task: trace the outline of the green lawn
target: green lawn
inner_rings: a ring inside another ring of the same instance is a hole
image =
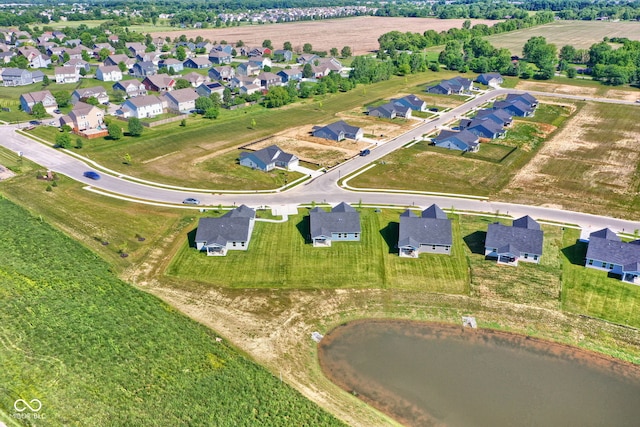
[[[108,265],[93,253],[21,208],[4,199],[0,203],[0,260],[0,327],[2,368],[0,372],[0,419],[11,423],[15,399],[39,399],[42,403],[42,425],[118,425],[139,426],[159,423],[165,425],[236,425],[241,426],[342,425],[337,420],[223,341],[216,342],[214,333],[184,316],[155,297],[140,291],[116,278]],[[41,424],[37,421],[25,424]]]
[[[401,211],[385,209],[377,213],[370,209],[362,209],[361,214],[362,238],[361,242],[339,242],[328,248],[315,248],[304,239],[308,234],[308,212],[289,218],[288,222],[280,224],[257,222],[247,251],[229,251],[226,257],[209,257],[191,247],[186,239],[167,271],[168,275],[190,280],[196,280],[207,286],[216,285],[233,287],[288,288],[388,288],[422,290],[432,292],[463,293],[467,292],[469,279],[465,253],[459,235],[457,222],[454,222],[454,245],[451,256],[422,254],[419,259],[399,258],[396,247],[398,236],[398,222]]]

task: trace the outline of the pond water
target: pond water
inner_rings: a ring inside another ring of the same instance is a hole
[[[473,330],[456,326],[404,321],[368,320],[350,323],[337,328],[324,337],[319,346],[319,359],[324,373],[336,384],[406,425],[416,426],[640,426],[640,367],[574,348],[518,335],[488,330]]]

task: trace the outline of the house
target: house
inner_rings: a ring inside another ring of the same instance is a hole
[[[512,123],[512,115],[506,111],[502,109],[496,109],[498,110],[490,109],[482,109],[477,112],[475,118],[478,119],[486,119],[491,120],[503,127],[509,127]]]
[[[258,75],[260,72],[261,68],[257,65],[255,65],[255,63],[248,62],[246,63],[240,63],[236,69],[236,74],[239,76],[247,76]]]
[[[525,93],[523,94],[508,94],[505,100],[499,101],[494,101],[493,108],[497,110],[502,109],[513,116],[524,117],[529,117],[533,115],[538,104],[538,100],[529,94]]]
[[[200,95],[192,88],[184,88],[167,92],[162,95],[166,101],[167,107],[171,111],[179,113],[186,113],[195,108],[195,101]]]
[[[290,81],[298,81],[302,80],[303,76],[303,72],[302,69],[298,68],[290,68],[292,69],[287,69],[281,70],[277,73],[281,78],[283,83],[287,83]]]
[[[314,61],[321,58],[318,55],[306,53],[304,53],[300,55],[296,58],[297,63],[304,65],[308,63],[313,64]]]
[[[191,86],[195,88],[209,81],[209,77],[203,75],[196,72],[191,72],[182,76],[183,79],[188,81],[191,85]]]
[[[363,138],[364,132],[362,128],[352,126],[341,120],[322,127],[318,126],[315,126],[312,131],[313,136],[337,141],[341,141],[347,138],[350,139],[359,140]]]
[[[85,73],[90,73],[91,69],[90,63],[82,59],[71,59],[62,65],[67,66],[71,66],[75,67],[80,73],[83,69]]]
[[[52,63],[50,57],[46,55],[41,54],[37,54],[29,63],[30,68],[47,68]]]
[[[159,63],[161,59],[160,54],[155,52],[144,52],[146,53],[138,54],[134,57],[137,62],[151,62],[155,65],[158,66]]]
[[[298,166],[299,160],[295,155],[285,152],[275,145],[274,145],[252,152],[243,152],[240,154],[239,161],[240,165],[267,172],[277,167],[278,167],[290,170]]]
[[[147,95],[147,90],[143,83],[138,80],[132,79],[133,80],[120,81],[114,84],[111,88],[115,91],[121,90],[125,92],[127,98],[131,98],[139,96],[143,96]]]
[[[214,67],[209,70],[208,75],[212,80],[219,81],[228,81],[235,77],[235,69],[230,66],[217,66],[219,67]]]
[[[492,87],[498,87],[505,81],[499,73],[484,73],[477,76],[475,81],[482,84]]]
[[[276,74],[269,72],[263,72],[258,75],[258,79],[260,80],[260,86],[268,90],[269,89],[274,86],[282,86],[282,80],[280,76]]]
[[[209,82],[207,83],[203,83],[195,89],[200,96],[207,97],[211,96],[211,94],[216,93],[222,97],[225,89],[225,86],[224,86],[218,82]]]
[[[397,117],[403,117],[407,119],[411,118],[411,108],[401,105],[397,105],[392,102],[391,102],[375,107],[368,107],[368,115],[374,117],[380,117],[389,119],[393,119]]]
[[[142,81],[142,83],[148,91],[163,92],[169,91],[173,89],[175,85],[175,80],[171,77],[167,75],[161,74],[156,75],[148,76]]]
[[[104,61],[104,65],[111,66],[117,66],[121,63],[124,63],[126,65],[127,69],[131,70],[136,63],[135,59],[130,58],[126,55],[122,54],[117,54],[113,55],[109,55]]]
[[[271,55],[273,51],[269,48],[265,47],[253,47],[255,48],[250,48],[247,53],[247,56],[252,57],[261,57],[267,55]]]
[[[104,111],[98,107],[82,102],[78,102],[69,114],[60,118],[60,126],[68,125],[75,131],[83,131],[97,129],[102,126],[104,118]]]
[[[250,64],[255,67],[259,67],[262,71],[265,67],[270,67],[272,66],[272,62],[270,58],[268,57],[253,57],[249,59],[249,64]]]
[[[333,241],[359,241],[361,234],[360,215],[355,209],[345,202],[343,202],[332,208],[330,213],[319,207],[316,207],[311,210],[309,215],[311,239],[314,247],[330,247]]]
[[[96,71],[96,79],[103,81],[113,81],[117,82],[123,79],[123,75],[121,71],[118,66],[103,66],[98,67]]]
[[[138,42],[126,42],[125,46],[130,54],[135,57],[136,55],[140,54],[144,54],[146,50],[146,45],[142,43]]]
[[[145,96],[140,96],[127,99],[117,111],[118,115],[124,118],[135,117],[139,119],[146,118],[151,118],[164,113],[165,103],[160,97],[153,95],[147,95]]]
[[[148,76],[152,76],[156,74],[158,70],[157,66],[153,62],[149,61],[145,61],[143,62],[137,62],[133,65],[132,69],[132,73],[135,77],[139,77],[139,78]]]
[[[44,91],[31,92],[25,93],[20,96],[20,105],[23,111],[28,113],[32,113],[32,107],[40,102],[48,113],[52,113],[58,106],[56,99],[49,90],[42,90]]]
[[[173,73],[178,73],[184,70],[183,62],[182,62],[174,58],[170,58],[159,61],[158,65],[160,69],[165,68],[169,70],[173,69]]]
[[[214,48],[213,44],[207,41],[201,41],[203,42],[196,43],[195,48],[196,46],[196,50],[204,52],[210,51]],[[225,53],[231,53],[231,48],[229,45],[229,51]]]
[[[438,147],[469,152],[477,152],[479,148],[479,137],[465,129],[461,131],[442,130],[438,136],[432,139],[433,144]]]
[[[278,62],[288,62],[292,61],[293,57],[293,53],[289,50],[279,49],[274,51],[273,56],[275,61]]]
[[[439,94],[449,95],[454,94],[462,94],[471,90],[472,85],[472,81],[468,79],[460,77],[455,77],[449,80],[445,80],[438,84],[427,89],[426,91],[430,93]]]
[[[109,97],[106,90],[101,86],[96,86],[94,87],[77,89],[72,92],[71,97],[71,103],[74,105],[80,101],[84,101],[83,102],[92,97],[97,99],[99,103],[104,104],[109,103]]]
[[[460,122],[460,128],[465,129],[481,138],[495,139],[506,135],[506,130],[498,123],[487,116],[486,118],[463,119]]]
[[[115,54],[115,49],[108,43],[94,43],[93,48],[93,54],[94,58],[99,58],[100,54],[103,49],[106,49],[109,53],[111,55]]]
[[[452,229],[451,222],[447,217],[446,213],[440,209],[437,205],[433,204],[422,212],[420,216],[416,215],[413,211],[407,210],[400,215],[399,222],[399,238],[398,242],[399,256],[404,257],[418,258],[420,253],[451,254],[452,240]]]
[[[2,78],[4,86],[19,86],[28,85],[34,83],[33,73],[25,69],[13,68],[7,68],[2,71]]]
[[[212,46],[210,50],[216,50],[224,52],[228,54],[232,54],[233,50],[233,48],[231,45],[227,44],[217,44],[219,45]]]
[[[205,57],[197,57],[193,58],[190,58],[184,61],[183,66],[186,68],[201,69],[208,68],[212,65],[209,59]]]
[[[71,66],[64,66],[62,67],[56,67],[54,73],[55,71],[55,77],[56,83],[77,83],[80,78],[80,73],[75,67]]]
[[[245,76],[237,76],[232,78],[229,82],[229,87],[233,89],[236,88],[241,88],[242,86],[255,85],[260,90],[260,81],[256,76],[251,77]]]
[[[219,50],[214,49],[209,52],[208,60],[212,63],[220,65],[225,64],[230,64],[232,61],[232,57],[231,53],[224,52]]]
[[[395,105],[407,107],[414,111],[421,111],[423,112],[427,110],[427,103],[415,95],[411,94],[405,96],[401,98],[391,100]]]
[[[622,281],[638,285],[640,285],[640,240],[637,239],[629,242],[624,242],[611,230],[607,228],[590,234],[586,256],[585,267],[606,271],[619,277]]]
[[[247,84],[243,84],[243,85],[239,87],[239,92],[244,95],[251,95],[255,93],[261,92],[261,90],[262,90],[260,86],[256,84],[249,83]]]
[[[503,264],[517,266],[519,260],[534,263],[539,263],[543,248],[543,232],[537,222],[529,216],[525,216],[513,221],[512,226],[507,226],[498,222],[489,224],[485,242],[485,255],[489,258],[497,258],[498,264]]]
[[[221,217],[215,218],[208,217],[200,218],[195,237],[195,241],[196,249],[200,251],[206,251],[208,256],[225,256],[229,250],[247,250],[249,245],[255,220],[255,211],[245,205],[242,205],[230,211]]]
[[[5,51],[1,52],[0,53],[0,64],[6,64],[10,62],[16,56],[15,52]]]
[[[91,55],[91,51],[86,47],[82,45],[78,45],[75,47],[73,47],[69,49],[65,49],[65,53],[69,55],[69,59],[82,59],[82,55],[84,51],[87,51]]]

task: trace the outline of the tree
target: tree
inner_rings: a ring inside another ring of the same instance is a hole
[[[557,50],[555,45],[547,43],[545,38],[540,36],[533,36],[525,44],[523,48],[523,53],[526,59],[537,66],[541,70],[555,67],[557,60]]]
[[[564,45],[560,50],[559,54],[559,58],[567,62],[573,62],[576,57],[576,48],[570,45]]]
[[[57,135],[55,139],[56,147],[60,148],[67,149],[71,148],[71,138],[70,134],[66,133],[64,133]]]
[[[272,50],[273,50],[273,46],[271,40],[267,39],[264,39],[262,43],[262,47],[268,48]]]
[[[440,63],[445,65],[449,70],[459,70],[464,64],[464,56],[461,43],[456,40],[451,40],[446,43],[444,50],[440,52],[438,59]]]
[[[128,132],[130,136],[132,136],[136,137],[141,135],[143,131],[144,127],[139,119],[135,117],[131,117],[128,121]]]
[[[110,102],[114,103],[119,104],[123,103],[125,99],[125,92],[121,90],[114,90],[110,95]]]
[[[203,117],[209,119],[215,119],[218,117],[219,113],[219,108],[214,106],[211,107],[206,109],[204,114]]]
[[[107,128],[109,137],[113,140],[118,140],[122,138],[123,134],[122,128],[117,124],[115,123],[111,123]]]
[[[96,97],[92,96],[88,98],[84,101],[84,102],[90,105],[96,106],[100,105],[100,103],[98,99]]]
[[[46,75],[44,75],[43,78],[43,86],[47,86],[51,83],[49,77]]]
[[[237,48],[242,47],[244,46],[244,42],[242,40],[238,40],[236,43],[236,45],[235,45]]]
[[[195,108],[198,110],[202,111],[203,113],[210,108],[214,107],[214,103],[213,102],[210,98],[206,97],[200,97],[196,99],[195,104]]]
[[[577,72],[576,68],[572,67],[568,67],[570,68],[567,68],[566,73],[568,78],[575,78],[577,74]]]
[[[338,49],[335,47],[334,47],[330,49],[330,55],[333,57],[337,57],[339,52],[338,53]]]
[[[118,67],[121,72],[125,73],[128,69],[127,65],[122,61],[121,60],[118,64]]]
[[[186,59],[187,55],[184,46],[178,46],[176,49],[176,57],[179,61],[183,61]]]
[[[310,78],[314,76],[314,74],[313,69],[310,63],[306,63],[303,68],[303,77],[306,78]]]
[[[46,112],[45,108],[42,103],[43,102],[38,102],[32,107],[31,112],[32,116],[37,119],[40,119],[46,116]]]
[[[227,87],[223,90],[223,104],[229,106],[232,100],[232,94],[231,90]]]
[[[68,106],[70,103],[71,98],[71,94],[67,91],[58,91],[53,94],[54,98],[55,98],[59,108],[63,108]]]
[[[292,48],[291,42],[287,41],[285,41],[283,45],[283,49],[286,50],[290,51],[294,50]]]
[[[309,43],[305,43],[303,46],[303,52],[306,53],[311,53],[313,49],[311,44]]]
[[[341,51],[341,56],[344,58],[350,57],[352,54],[351,48],[348,46],[344,46]]]
[[[177,80],[176,78],[175,89],[183,89],[192,87],[190,82],[188,80],[179,78]]]

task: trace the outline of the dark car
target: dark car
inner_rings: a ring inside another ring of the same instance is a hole
[[[194,198],[187,198],[183,200],[183,204],[199,205],[200,203],[200,201],[198,199]]]
[[[56,109],[52,111],[54,112],[53,113],[57,114],[61,114],[61,110],[57,109]]]
[[[85,171],[83,175],[88,178],[92,179],[93,180],[98,180],[101,178],[100,176],[97,172],[93,171]]]
[[[366,156],[370,154],[370,150],[369,149],[365,149],[360,152],[360,156]]]
[[[28,123],[31,125],[40,125],[41,123],[40,121],[36,120],[32,120]]]
[[[434,108],[429,108],[429,111],[433,112],[437,112],[439,111],[438,108],[432,107]]]

